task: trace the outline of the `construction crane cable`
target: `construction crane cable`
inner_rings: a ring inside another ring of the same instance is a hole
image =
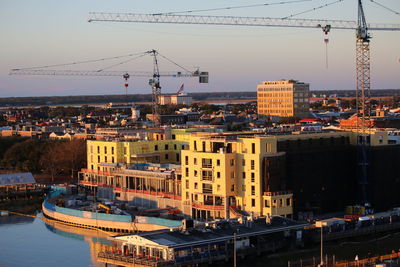
[[[298,13],[292,14],[288,16],[284,17],[281,18],[283,19],[287,19],[300,15],[311,12],[316,10],[321,9],[328,6],[344,1],[342,0],[338,0],[336,1],[319,6],[314,8],[303,11]]]
[[[285,1],[269,3],[258,4],[250,5],[237,6],[227,7],[216,8],[204,9],[193,10],[179,11],[174,12],[158,13],[152,15],[168,15],[184,13],[204,12],[212,11],[227,10],[235,9],[248,8],[266,6],[279,5],[304,2],[314,1],[312,0],[296,0],[292,1]]]
[[[382,4],[376,1],[372,0],[369,1],[383,8],[384,9],[385,9],[397,15],[400,15],[400,12],[398,12],[386,6],[385,6]]]
[[[117,66],[122,65],[129,62],[142,57],[146,55],[145,53],[143,54],[138,56],[134,58],[131,58],[127,60],[114,64],[111,65],[98,70],[96,71],[100,72],[111,68]]]
[[[157,54],[166,60],[180,68],[186,71],[187,72],[191,73],[193,72],[189,70],[175,62],[159,53],[158,51]]]
[[[142,55],[144,54],[143,52],[141,53],[129,54],[125,55],[110,57],[92,60],[80,61],[68,63],[58,64],[51,65],[47,65],[36,67],[29,67],[25,68],[13,69],[14,70],[20,70],[39,69],[53,67],[57,67],[73,65],[81,64],[98,62],[103,61],[121,58],[124,58],[138,55]]]

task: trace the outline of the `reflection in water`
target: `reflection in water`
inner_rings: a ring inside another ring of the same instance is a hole
[[[3,226],[11,224],[26,224],[33,223],[35,219],[36,218],[30,217],[20,216],[14,215],[11,215],[7,216],[0,216],[0,227]]]
[[[90,248],[90,254],[92,262],[96,263],[100,265],[100,262],[97,256],[98,256],[99,252],[107,250],[112,250],[116,246],[113,241],[106,239],[111,235],[108,235],[103,232],[94,230],[75,227],[63,224],[58,222],[50,221],[46,220],[45,222],[46,228],[50,231],[58,235],[65,237],[87,242]]]

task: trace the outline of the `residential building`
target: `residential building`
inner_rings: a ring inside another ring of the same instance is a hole
[[[308,116],[309,110],[309,84],[293,80],[282,80],[278,81],[265,81],[261,84],[257,85],[258,114],[262,116],[295,117],[303,118]]]

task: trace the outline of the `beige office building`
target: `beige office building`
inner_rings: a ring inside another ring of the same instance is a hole
[[[265,81],[261,84],[257,85],[258,114],[262,116],[296,117],[302,118],[308,116],[309,110],[309,84],[293,80],[281,80],[277,81]]]

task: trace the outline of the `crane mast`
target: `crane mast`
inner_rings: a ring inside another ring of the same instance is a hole
[[[159,127],[161,122],[160,119],[160,101],[161,91],[160,80],[160,76],[157,57],[157,53],[154,49],[148,52],[149,53],[153,56],[153,78],[149,80],[149,85],[151,86],[152,90],[152,112],[154,125],[155,127]]]
[[[362,0],[358,0],[358,26],[356,32],[356,74],[357,86],[356,90],[357,128],[357,153],[359,169],[358,178],[360,189],[360,194],[359,199],[364,206],[368,201],[367,191],[368,177],[367,168],[368,164],[367,152],[368,138],[368,134],[366,131],[370,124],[369,120],[371,111],[369,103],[370,99],[370,41],[371,37],[368,31],[368,27],[366,21],[362,3]]]

